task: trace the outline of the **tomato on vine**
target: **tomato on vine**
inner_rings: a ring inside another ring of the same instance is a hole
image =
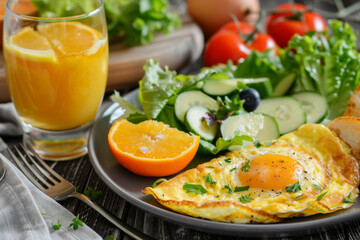
[[[254,27],[243,22],[231,22],[226,24],[215,33],[207,42],[204,52],[204,60],[206,66],[211,66],[215,65],[219,63],[226,63],[230,60],[232,60],[234,64],[237,64],[240,59],[245,59],[249,55],[252,50],[256,50],[260,52],[270,49],[275,49],[274,53],[277,54],[276,48],[277,46],[273,38],[267,34],[258,32],[254,28]]]
[[[325,19],[320,15],[314,12],[308,10],[306,6],[301,4],[297,3],[293,5],[289,3],[284,3],[275,8],[275,12],[269,15],[266,20],[266,30],[269,35],[271,35],[278,45],[283,48],[287,46],[288,41],[291,39],[294,34],[298,34],[302,36],[309,31],[313,31],[322,32],[327,29],[327,25]]]

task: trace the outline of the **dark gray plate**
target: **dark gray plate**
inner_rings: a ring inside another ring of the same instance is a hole
[[[143,195],[141,191],[146,187],[151,185],[159,178],[144,177],[134,174],[121,166],[113,156],[108,146],[107,137],[108,132],[112,123],[121,113],[121,107],[117,104],[112,104],[96,121],[91,131],[89,139],[89,154],[91,162],[97,173],[106,184],[117,194],[132,204],[144,210],[173,223],[198,230],[218,234],[233,236],[262,237],[268,237],[291,236],[302,234],[308,234],[328,227],[332,227],[336,224],[356,218],[360,216],[360,205],[359,201],[350,209],[324,215],[319,214],[311,217],[290,219],[281,223],[271,224],[239,224],[216,222],[187,216],[174,212],[163,207],[155,201],[153,197],[149,195]],[[138,106],[137,97],[137,90],[126,96],[126,99]],[[192,168],[205,160],[196,157],[184,170]]]

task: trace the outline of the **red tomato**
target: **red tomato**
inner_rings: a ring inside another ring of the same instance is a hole
[[[328,27],[324,18],[318,14],[314,12],[307,12],[303,13],[299,19],[294,19],[294,13],[292,12],[293,6],[288,3],[277,6],[275,11],[284,11],[288,10],[288,13],[278,13],[269,15],[266,21],[266,29],[268,34],[272,36],[280,47],[286,47],[288,42],[292,37],[296,33],[302,36],[306,34],[306,32],[312,31],[323,32]],[[304,11],[308,8],[304,5],[300,4],[295,4],[294,8],[299,11]]]
[[[215,33],[207,42],[204,52],[204,58],[206,66],[210,66],[215,65],[219,63],[226,63],[230,60],[232,60],[234,64],[237,64],[240,59],[244,59],[250,54],[251,50],[257,50],[263,53],[265,50],[274,48],[276,53],[276,44],[274,40],[267,34],[261,33],[256,33],[254,37],[250,43],[244,42],[239,33],[237,24],[235,22],[231,22],[226,24]],[[242,35],[247,36],[254,32],[254,28],[250,25],[243,22],[239,22],[239,24]]]

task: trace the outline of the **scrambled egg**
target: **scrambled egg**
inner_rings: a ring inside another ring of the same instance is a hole
[[[351,154],[351,148],[326,127],[319,124],[304,124],[297,131],[284,135],[275,141],[258,143],[236,152],[232,152],[191,169],[153,188],[147,187],[142,193],[147,194],[152,194],[159,203],[173,210],[188,215],[218,221],[241,223],[269,223],[278,222],[286,218],[314,215],[320,213],[328,213],[351,207],[358,197],[359,174],[359,163]]]

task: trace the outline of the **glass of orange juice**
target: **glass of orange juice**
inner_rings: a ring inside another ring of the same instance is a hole
[[[3,47],[6,77],[11,97],[22,123],[24,131],[23,142],[33,147],[39,155],[46,159],[53,160],[63,160],[74,159],[87,153],[87,140],[89,129],[96,116],[102,101],[106,86],[108,67],[108,44],[106,23],[102,0],[83,0],[87,7],[91,6],[89,11],[76,16],[47,18],[35,16],[27,16],[16,11],[28,0],[10,0],[7,4],[4,21]]]

